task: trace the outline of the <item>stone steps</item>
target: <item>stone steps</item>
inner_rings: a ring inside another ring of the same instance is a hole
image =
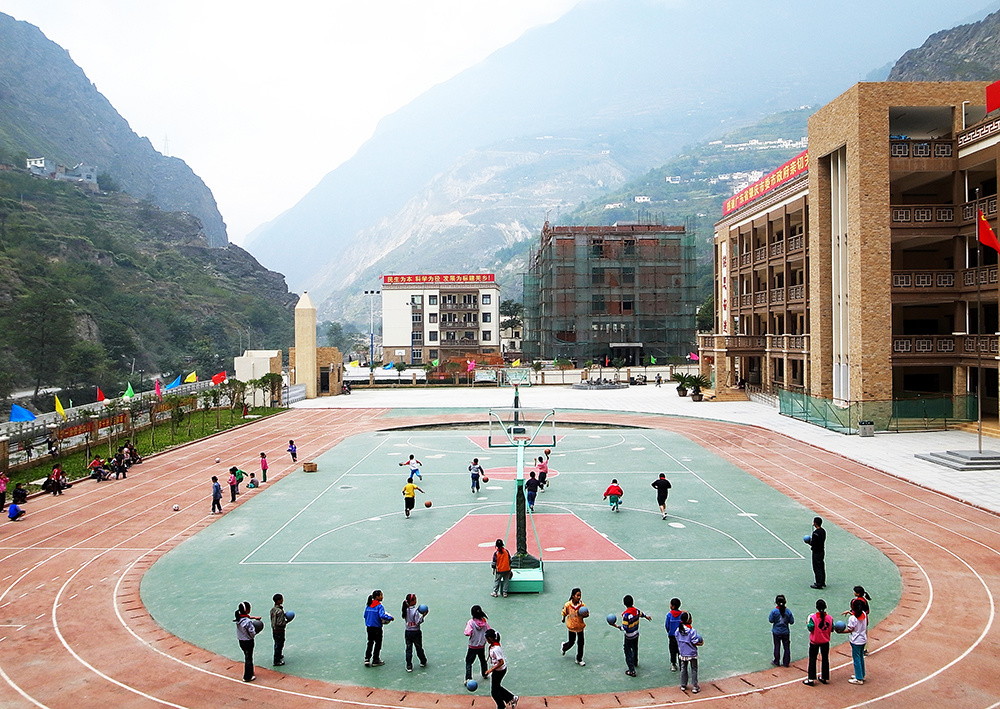
[[[1000,452],[985,449],[981,454],[976,450],[952,450],[954,451],[934,452],[923,454],[914,454],[919,459],[929,461],[955,470],[966,471],[1000,470]]]

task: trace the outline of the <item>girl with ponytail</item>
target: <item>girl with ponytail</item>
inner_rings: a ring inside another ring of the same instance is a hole
[[[816,605],[817,612],[811,615],[807,624],[810,634],[808,677],[802,682],[810,686],[814,686],[817,678],[816,667],[818,655],[822,654],[822,666],[819,681],[825,684],[829,682],[829,657],[830,639],[833,623],[832,616],[826,613],[827,603],[822,599],[817,599]]]
[[[785,667],[790,667],[790,625],[794,624],[794,618],[792,613],[786,606],[786,599],[784,595],[778,594],[775,599],[776,607],[770,612],[769,621],[772,625],[773,651],[773,657],[772,664],[776,666],[780,664]],[[783,648],[783,658],[779,656]]]

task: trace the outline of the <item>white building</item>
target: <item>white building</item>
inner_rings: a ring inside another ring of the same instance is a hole
[[[499,329],[499,287],[492,273],[455,274],[385,275],[382,284],[383,360],[419,366],[438,360],[442,364],[451,358],[472,358],[489,355],[483,359],[499,358],[501,345]]]

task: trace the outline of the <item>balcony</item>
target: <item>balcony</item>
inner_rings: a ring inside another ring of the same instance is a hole
[[[784,241],[777,241],[770,244],[769,249],[771,258],[776,258],[782,256],[784,253]]]
[[[953,364],[956,358],[969,359],[977,358],[981,355],[992,359],[1000,352],[997,335],[936,335],[892,336],[892,357],[894,361],[903,360],[924,360],[928,362],[944,361]]]
[[[960,210],[953,205],[890,205],[890,226],[896,228],[953,227],[957,225],[956,219]]]
[[[956,278],[955,271],[949,270],[919,270],[915,271],[893,271],[891,275],[892,288],[894,292],[918,292],[922,293],[954,290],[956,286]]]
[[[443,311],[479,311],[479,303],[463,303],[440,303],[439,309]]]
[[[922,139],[918,140],[904,139],[894,140],[890,139],[890,158],[913,159],[949,159],[955,157],[955,143],[951,140],[934,140]]]
[[[762,355],[766,354],[779,355],[786,354],[794,356],[804,356],[809,353],[810,341],[810,335],[762,335],[758,336],[742,335],[713,335],[699,335],[699,348],[708,351],[725,351],[732,354]]]
[[[753,256],[754,263],[758,263],[767,260],[768,250],[766,246],[754,249]]]
[[[804,248],[804,235],[798,234],[789,238],[787,242],[788,252],[793,252],[801,250]]]
[[[480,325],[479,321],[471,322],[458,321],[454,322],[441,322],[439,325],[442,330],[478,329]]]

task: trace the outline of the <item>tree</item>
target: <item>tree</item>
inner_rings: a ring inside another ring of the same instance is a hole
[[[336,347],[343,355],[353,350],[358,340],[359,333],[351,324],[345,325],[339,322],[326,322],[326,328],[325,335],[328,346]]]
[[[458,375],[460,371],[463,367],[460,363],[452,361],[447,361],[444,366],[447,372],[451,373],[454,378],[454,382],[457,386],[458,382]]]
[[[501,317],[500,328],[502,330],[514,329],[522,327],[523,323],[524,308],[523,304],[509,299],[504,301],[500,305],[499,312]]]
[[[696,327],[699,332],[713,332],[715,327],[715,307],[714,294],[710,293],[700,307],[697,316],[696,323]]]
[[[622,357],[617,357],[611,360],[611,365],[615,371],[615,378],[616,382],[619,381],[620,373],[620,369],[624,367],[626,362]]]
[[[268,407],[274,407],[276,401],[280,401],[280,391],[284,382],[281,374],[272,372],[260,376],[261,383],[266,382],[269,395]]]
[[[434,373],[438,369],[436,365],[429,363],[422,365],[425,372],[425,386],[429,384],[430,379],[430,375]]]
[[[42,287],[16,299],[11,306],[4,323],[10,342],[21,361],[25,364],[34,383],[34,399],[37,404],[38,394],[44,383],[50,384],[55,382],[61,371],[64,358],[75,341],[72,304],[58,288]]]
[[[562,375],[562,383],[565,383],[565,370],[573,368],[573,364],[569,359],[565,358],[556,358],[553,363],[555,367],[561,371]]]
[[[407,368],[408,370],[408,365],[404,362],[400,361],[395,364],[394,367],[397,373],[397,382],[401,384],[401,375]]]

